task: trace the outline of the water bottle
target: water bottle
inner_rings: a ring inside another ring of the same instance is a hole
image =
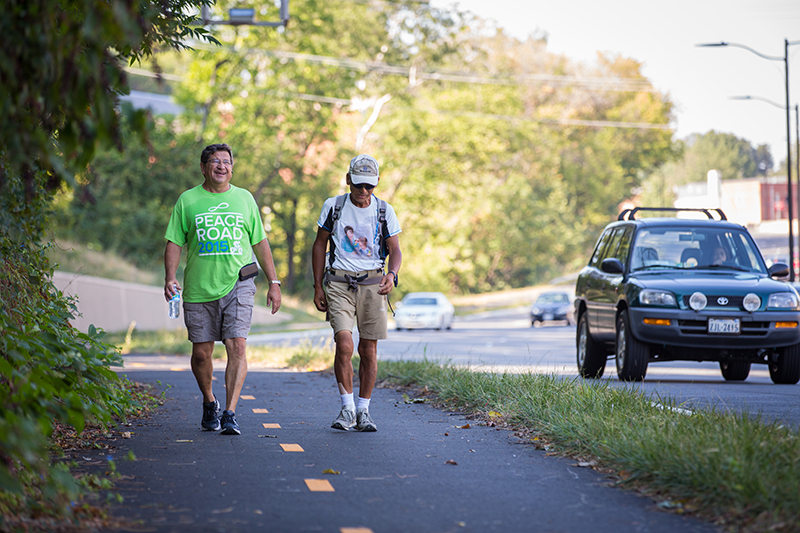
[[[172,297],[169,302],[169,317],[172,319],[177,319],[180,317],[181,297],[179,291],[178,293],[177,285],[173,285],[174,293]]]

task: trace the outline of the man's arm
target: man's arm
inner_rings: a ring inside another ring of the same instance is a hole
[[[177,270],[180,263],[181,247],[171,241],[167,241],[164,255],[165,273],[165,281],[164,294],[167,301],[171,299],[174,293],[173,285],[177,285],[178,290],[183,290],[176,277]]]
[[[259,263],[262,269],[270,282],[267,297],[267,306],[272,306],[272,314],[276,314],[281,305],[281,292],[279,283],[271,283],[272,280],[278,280],[270,247],[267,238],[252,246]]]
[[[386,238],[386,244],[388,249],[387,274],[384,275],[379,286],[379,294],[387,295],[393,290],[395,279],[394,275],[388,272],[398,273],[402,263],[402,254],[399,243],[399,234]]]
[[[312,268],[314,280],[314,303],[317,309],[322,312],[327,311],[327,301],[323,286],[323,281],[325,266],[325,257],[327,249],[328,240],[331,233],[322,227],[318,227],[317,235],[312,247]]]

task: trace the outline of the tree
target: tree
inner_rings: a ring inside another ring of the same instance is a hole
[[[113,148],[99,151],[85,171],[78,174],[75,187],[63,187],[62,192],[61,210],[54,219],[56,232],[59,237],[95,245],[96,249],[116,253],[129,259],[140,267],[150,269],[163,263],[163,237],[175,201],[181,193],[202,181],[199,165],[200,148],[193,135],[177,133],[173,123],[160,118],[148,130],[146,143],[123,120],[121,136],[126,150],[122,153]]]
[[[3,16],[0,20],[0,32],[3,52],[0,65],[0,191],[9,175],[19,174],[24,177],[29,197],[37,193],[32,189],[35,172],[39,169],[49,172],[48,189],[54,189],[62,178],[72,183],[72,173],[85,167],[98,146],[114,145],[121,149],[116,95],[127,90],[124,64],[149,56],[156,45],[166,45],[178,49],[185,48],[185,38],[209,39],[204,29],[191,27],[193,19],[190,8],[210,4],[212,0],[174,0],[126,2],[118,0],[73,0],[66,4],[58,0],[10,0],[5,2]],[[143,128],[144,115],[138,112],[134,117],[138,128]]]
[[[671,206],[674,200],[672,189],[676,186],[694,182],[702,182],[706,180],[708,171],[714,169],[719,171],[723,179],[739,179],[767,175],[772,169],[773,159],[768,146],[762,145],[755,147],[748,141],[731,134],[711,130],[703,134],[693,134],[678,143],[677,157],[662,166],[652,173],[644,187],[643,202],[649,205],[664,206]]]
[[[412,16],[404,5],[377,9],[370,5],[309,0],[294,2],[292,24],[284,34],[254,28],[241,28],[218,34],[225,47],[196,53],[187,81],[174,91],[177,99],[188,111],[191,124],[203,142],[227,141],[234,149],[236,184],[250,189],[263,207],[277,263],[287,291],[311,288],[310,251],[316,232],[316,222],[323,199],[343,191],[347,161],[357,153],[356,139],[373,108],[368,104],[387,94],[394,95],[405,85],[405,78],[383,73],[380,66],[422,56],[435,47],[429,43],[414,50],[401,40],[402,24],[393,33],[391,19]],[[414,31],[446,36],[446,24],[437,25],[432,15],[417,15]],[[344,61],[319,62],[318,56],[348,58]],[[353,109],[356,102],[364,103],[365,116]],[[438,49],[437,56],[447,55]]]
[[[53,194],[63,180],[74,184],[74,173],[83,170],[98,146],[121,145],[116,95],[127,90],[123,64],[149,55],[156,43],[183,49],[185,37],[204,38],[203,30],[191,28],[189,10],[210,0],[123,1],[119,0],[10,0],[4,3],[0,31],[3,53],[0,59],[0,265],[4,274],[0,279],[0,529],[28,530],[37,519],[51,515],[68,519],[79,506],[73,504],[81,492],[67,465],[51,462],[47,440],[56,421],[71,425],[80,433],[88,419],[107,424],[113,415],[124,417],[136,405],[115,373],[107,367],[121,363],[116,348],[101,342],[102,334],[93,327],[85,334],[69,325],[76,312],[74,302],[56,290],[42,244]],[[135,131],[144,132],[145,114],[131,114]]]

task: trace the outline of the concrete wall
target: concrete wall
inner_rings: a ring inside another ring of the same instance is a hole
[[[142,331],[185,329],[183,316],[176,320],[168,318],[168,307],[164,297],[162,288],[152,286],[56,271],[53,279],[55,286],[65,294],[75,295],[80,299],[77,306],[81,316],[72,321],[72,325],[86,333],[90,324],[109,332],[123,331],[128,329],[132,321],[136,321],[136,329]],[[253,325],[268,325],[291,321],[291,316],[282,312],[272,315],[270,307],[256,306],[253,313]]]

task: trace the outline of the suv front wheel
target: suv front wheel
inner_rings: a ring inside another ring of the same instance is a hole
[[[576,337],[577,359],[577,364],[580,375],[585,378],[601,378],[604,372],[607,357],[603,345],[593,340],[589,331],[587,313],[583,312],[579,317]]]
[[[797,384],[800,379],[800,345],[791,345],[780,350],[776,361],[770,361],[769,366],[770,376],[774,384]]]
[[[625,381],[642,381],[646,374],[650,354],[650,350],[648,345],[637,340],[632,334],[629,316],[627,309],[623,309],[618,316],[616,326],[616,361],[617,373],[620,380]]]

